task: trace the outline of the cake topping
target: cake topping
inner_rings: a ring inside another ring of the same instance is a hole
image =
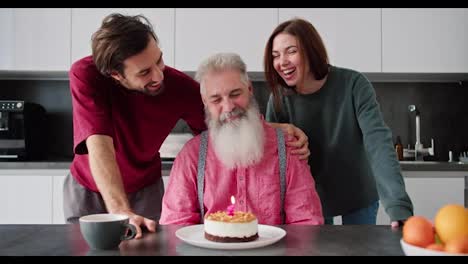
[[[207,220],[218,221],[235,223],[250,222],[256,219],[256,217],[253,213],[247,212],[236,211],[232,216],[227,213],[224,211],[217,211],[217,212],[207,215],[206,218]]]

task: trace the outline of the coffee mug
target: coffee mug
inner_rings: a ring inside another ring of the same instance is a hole
[[[136,233],[135,225],[129,224],[129,217],[125,215],[115,214],[93,214],[80,217],[79,219],[80,229],[84,238],[90,247],[94,249],[110,249],[117,248],[122,240],[129,240],[135,237]]]

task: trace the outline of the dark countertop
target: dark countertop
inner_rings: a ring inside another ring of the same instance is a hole
[[[262,248],[242,250],[221,250],[200,248],[187,244],[176,237],[174,232],[182,226],[159,226],[157,233],[146,233],[142,239],[122,242],[119,248],[114,250],[90,250],[80,233],[79,225],[0,225],[0,256],[54,255],[76,256],[91,255],[134,255],[138,256],[153,255],[204,255],[227,256],[254,255],[404,255],[400,245],[401,229],[393,229],[389,226],[367,225],[354,226],[350,225],[335,225],[314,226],[294,225],[280,226],[288,232],[285,237],[276,243]]]
[[[468,164],[464,163],[456,162],[433,162],[429,161],[419,162],[407,162],[405,161],[400,163],[402,171],[468,171]],[[52,161],[40,162],[13,162],[0,162],[0,169],[69,169],[71,162],[69,161],[64,161],[56,162]],[[173,159],[162,159],[162,170],[168,171],[172,168]]]
[[[2,161],[1,163],[0,161],[0,169],[69,169],[71,164],[71,161],[57,161],[59,162],[52,161],[30,162],[19,161],[17,162],[10,161],[6,162]],[[163,160],[162,163],[162,169],[165,170],[170,170],[172,166],[173,161],[167,161]]]
[[[468,165],[467,163],[455,162],[451,162],[429,161],[423,161],[419,162],[409,161],[401,161],[400,164],[402,171],[467,171],[468,173]]]
[[[0,162],[0,169],[69,169],[71,162],[67,161],[57,161],[59,162],[51,161],[39,161],[35,162],[27,161],[4,161]]]

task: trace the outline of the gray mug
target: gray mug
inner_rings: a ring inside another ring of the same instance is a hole
[[[93,214],[80,217],[79,219],[80,229],[84,238],[90,247],[94,249],[112,249],[117,248],[122,241],[134,238],[136,234],[136,230],[135,226],[129,223],[129,217],[125,215],[115,214]]]

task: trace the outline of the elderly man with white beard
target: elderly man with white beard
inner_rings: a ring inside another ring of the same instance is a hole
[[[230,204],[230,196],[236,197],[236,211],[252,212],[256,215],[259,223],[272,225],[285,224],[300,224],[319,225],[323,224],[322,208],[307,161],[298,159],[284,143],[285,134],[279,129],[274,128],[264,121],[253,95],[253,89],[248,77],[245,64],[237,54],[229,53],[218,53],[204,60],[199,67],[196,76],[205,108],[208,130],[187,142],[174,161],[163,202],[160,224],[175,224],[186,225],[203,223],[203,215],[225,210]]]

